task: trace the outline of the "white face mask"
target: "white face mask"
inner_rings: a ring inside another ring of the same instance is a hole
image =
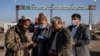
[[[77,21],[76,20],[72,20],[72,25],[76,26],[77,25]]]
[[[40,27],[41,29],[46,28],[47,25],[45,24],[41,24]]]

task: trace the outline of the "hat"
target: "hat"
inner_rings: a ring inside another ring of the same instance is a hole
[[[23,23],[28,20],[29,22],[30,20],[28,16],[22,16],[18,21],[18,23]]]
[[[22,16],[21,19],[25,19],[23,20],[28,19],[30,18],[27,16]]]
[[[39,21],[44,20],[48,21],[47,20],[47,17],[42,13],[40,13],[38,19]]]

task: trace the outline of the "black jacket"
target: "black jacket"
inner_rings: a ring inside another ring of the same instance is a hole
[[[33,47],[32,54],[32,56],[38,56],[37,53],[38,51],[37,50],[39,49],[37,48],[39,43],[42,43],[43,47],[42,49],[44,49],[42,51],[44,56],[47,56],[48,54],[47,55],[48,51],[48,47],[49,43],[48,45],[49,41],[50,35],[52,31],[52,29],[51,25],[48,24],[46,28],[45,29],[41,29],[39,26],[35,31],[34,36],[32,38],[33,42],[37,43],[37,45],[34,49]],[[38,35],[41,35],[45,38],[43,39],[38,39]]]
[[[61,29],[53,31],[50,37],[50,45],[49,50],[51,47],[52,43],[54,39],[55,33],[59,32],[58,33],[56,37],[56,48],[59,56],[63,55],[64,56],[70,56],[71,54],[71,35],[68,29],[62,28]]]

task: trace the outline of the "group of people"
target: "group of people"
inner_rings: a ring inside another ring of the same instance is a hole
[[[32,49],[31,56],[90,56],[89,48],[88,46],[90,42],[90,33],[88,29],[88,28],[81,24],[81,15],[76,13],[71,16],[72,19],[71,20],[72,25],[68,26],[69,27],[64,27],[64,23],[60,17],[58,16],[56,16],[50,19],[50,23],[49,25],[48,20],[46,16],[42,13],[40,13],[38,18],[39,24],[40,25],[36,28],[35,29],[33,33],[35,34],[32,37],[32,41],[28,39],[27,35],[26,34],[31,22],[29,18],[24,16],[20,19],[19,20],[17,24],[17,25],[14,26],[10,28],[7,32],[5,36],[5,40],[6,52],[5,56],[30,56],[29,51],[31,49]]]

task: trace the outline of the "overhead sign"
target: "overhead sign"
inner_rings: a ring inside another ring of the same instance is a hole
[[[16,9],[19,10],[24,10],[24,5],[16,5]]]
[[[17,4],[16,9],[21,10],[52,10],[50,9],[57,10],[93,10],[97,7],[95,5],[83,6],[26,6],[22,5],[18,5]]]

